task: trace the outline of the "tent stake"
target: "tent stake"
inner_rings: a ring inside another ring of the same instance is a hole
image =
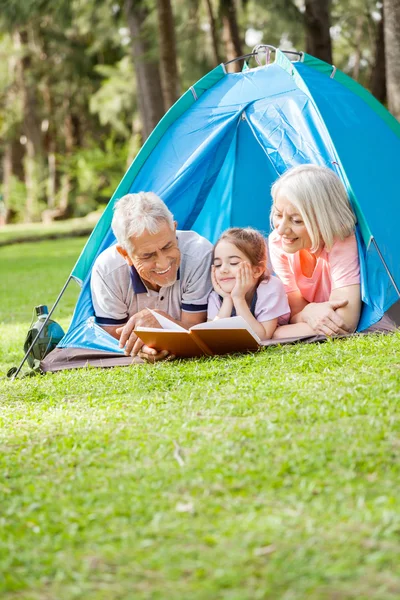
[[[14,381],[17,377],[27,359],[27,358],[33,347],[50,318],[62,297],[68,285],[72,278],[72,274],[68,278],[55,302],[34,339],[26,353],[22,361],[16,371],[11,377],[11,381]]]

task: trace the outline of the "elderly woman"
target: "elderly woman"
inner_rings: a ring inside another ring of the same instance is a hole
[[[272,188],[273,203],[271,217],[274,229],[269,238],[270,259],[274,270],[284,284],[291,310],[290,324],[279,327],[274,334],[275,338],[312,334],[337,335],[355,331],[360,317],[361,303],[359,257],[354,229],[356,218],[352,210],[344,187],[338,177],[328,168],[312,165],[302,165],[288,171],[276,181]]]

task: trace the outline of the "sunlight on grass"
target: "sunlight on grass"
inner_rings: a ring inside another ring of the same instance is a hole
[[[400,480],[400,333],[386,336],[363,336],[313,345],[302,344],[265,349],[255,354],[112,369],[85,369],[0,383],[0,460],[3,477],[0,482],[0,596],[7,600],[136,599],[201,599],[248,600],[274,598],[289,600],[355,599],[394,600],[400,596],[400,503],[397,484]],[[2,373],[22,355],[22,346],[34,305],[55,298],[80,252],[79,239],[0,248],[0,258],[7,271],[8,283],[0,288],[0,369]],[[60,309],[58,321],[66,328],[75,301],[71,292]]]

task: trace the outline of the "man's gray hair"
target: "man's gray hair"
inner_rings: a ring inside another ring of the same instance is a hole
[[[133,250],[132,238],[140,236],[146,231],[151,234],[157,233],[165,221],[173,231],[174,227],[174,221],[173,216],[163,201],[154,192],[140,192],[133,194],[128,194],[122,197],[115,203],[112,224],[112,229],[119,245],[129,252]]]
[[[274,183],[271,190],[273,201],[271,216],[272,221],[275,203],[279,195],[284,196],[299,211],[312,242],[311,252],[315,252],[322,243],[329,252],[336,238],[342,240],[353,234],[356,218],[349,201],[348,195],[339,177],[329,168],[310,164],[306,164],[289,169]]]

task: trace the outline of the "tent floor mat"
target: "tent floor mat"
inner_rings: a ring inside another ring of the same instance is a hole
[[[97,350],[92,350],[70,347],[66,348],[56,348],[45,357],[40,363],[40,368],[43,373],[65,370],[91,367],[106,368],[125,366],[130,366],[134,364],[143,364],[146,362],[138,357],[134,358],[116,353]],[[390,317],[394,316],[386,313],[383,318],[367,330],[361,333],[350,334],[346,336],[336,336],[336,338],[341,338],[379,333],[383,334],[395,331],[398,327],[397,323]],[[265,347],[298,343],[308,343],[323,342],[327,340],[327,337],[323,335],[316,335],[305,337],[294,337],[268,340],[262,343]],[[397,303],[397,311],[399,308],[399,303]]]
[[[145,362],[138,357],[133,358],[114,353],[96,350],[90,350],[70,347],[68,348],[56,348],[43,359],[40,364],[41,371],[44,373],[64,370],[93,367],[104,368],[127,366],[138,364],[145,364]],[[295,337],[272,340],[268,340],[263,343],[263,347],[301,343],[308,343],[325,342],[328,338],[323,335],[316,335],[307,337]],[[342,338],[379,333],[382,334],[392,333],[395,328],[379,327],[374,326],[362,333],[350,334],[347,336],[336,336],[335,339]]]
[[[132,358],[114,353],[95,350],[88,350],[70,347],[68,348],[57,348],[42,360],[40,364],[41,371],[44,373],[72,369],[92,367],[106,368],[126,366],[130,366],[134,364],[145,364],[139,357]],[[308,343],[323,342],[327,340],[326,336],[322,335],[317,335],[301,338],[295,337],[273,340],[268,340],[263,343],[263,347],[300,343]],[[349,336],[337,336],[340,337],[351,337]]]
[[[129,366],[133,364],[143,364],[143,361],[138,357],[133,358],[125,355],[97,350],[91,350],[69,347],[67,348],[56,348],[45,357],[40,363],[40,368],[43,373],[60,371],[63,370],[93,367],[105,368],[123,366]]]

